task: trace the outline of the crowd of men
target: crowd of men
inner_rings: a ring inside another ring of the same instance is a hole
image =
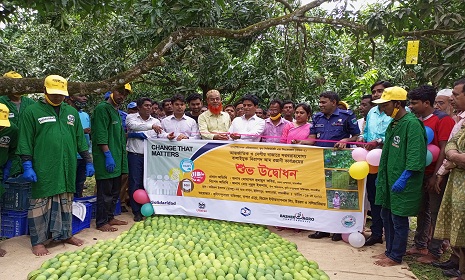
[[[129,201],[135,221],[142,221],[141,206],[133,198],[134,191],[143,188],[144,140],[148,138],[165,138],[175,142],[193,139],[262,142],[310,145],[340,149],[359,145],[368,150],[383,148],[378,174],[369,174],[366,181],[367,208],[371,210],[371,234],[364,245],[369,246],[386,242],[386,250],[374,264],[382,266],[400,265],[405,254],[419,255],[418,261],[442,268],[446,276],[460,277],[465,268],[465,233],[463,219],[463,201],[459,206],[451,196],[464,195],[463,182],[459,189],[456,182],[448,181],[449,172],[458,177],[465,163],[462,157],[463,146],[454,136],[460,133],[465,117],[465,78],[456,82],[452,90],[448,89],[437,92],[433,86],[425,85],[408,91],[382,80],[372,85],[370,94],[362,96],[358,109],[360,119],[335,92],[327,91],[319,94],[319,112],[312,114],[311,107],[305,103],[296,104],[291,101],[271,100],[267,109],[259,108],[260,99],[253,95],[245,95],[237,104],[224,106],[218,89],[206,92],[206,107],[202,95],[195,93],[185,96],[177,94],[159,103],[147,97],[142,97],[128,104],[126,113],[120,109],[132,90],[129,83],[109,91],[90,116],[83,110],[87,101],[86,94],[68,95],[66,79],[56,75],[50,75],[44,81],[44,98],[36,102],[22,95],[9,95],[0,97],[0,136],[8,136],[9,142],[0,146],[0,162],[4,181],[11,175],[23,172],[23,177],[33,183],[31,204],[28,215],[33,253],[39,256],[49,254],[45,246],[50,239],[80,246],[83,242],[71,234],[71,206],[73,197],[81,197],[86,176],[95,176],[97,200],[96,228],[102,231],[116,231],[118,226],[128,222],[116,219],[113,214],[117,200]],[[426,125],[435,133],[430,143],[440,148],[439,156],[426,167],[427,143]],[[418,216],[413,249],[406,250],[410,216]],[[449,239],[454,252],[447,262],[437,261],[448,245]],[[308,236],[316,239],[329,237],[330,233],[316,232]],[[17,72],[8,72],[3,76],[9,78],[22,78]],[[341,240],[341,234],[334,233],[331,240]]]

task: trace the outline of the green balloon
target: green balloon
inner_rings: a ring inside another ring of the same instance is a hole
[[[141,208],[141,214],[146,217],[152,216],[154,213],[154,209],[151,203],[145,203],[147,204],[143,204]]]

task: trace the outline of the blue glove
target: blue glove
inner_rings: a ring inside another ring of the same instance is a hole
[[[23,175],[22,175],[25,180],[29,182],[37,182],[37,176],[32,166],[32,161],[26,161],[22,163],[24,171]]]
[[[116,164],[113,158],[110,150],[109,150],[105,152],[104,151],[105,159],[105,165],[107,172],[112,173],[116,167]],[[86,168],[87,170],[87,165]]]
[[[10,172],[12,165],[12,160],[8,160],[3,167],[3,182],[5,182],[10,176]]]
[[[140,132],[139,133],[133,132],[132,133],[128,133],[128,138],[134,138],[138,139],[143,140],[147,139],[147,137],[144,133]]]
[[[400,177],[397,180],[392,187],[391,190],[396,193],[403,191],[405,188],[408,180],[412,175],[413,172],[409,170],[404,170]]]
[[[93,164],[94,163],[87,163],[86,166],[86,175],[87,177],[91,177],[95,174],[95,170]]]

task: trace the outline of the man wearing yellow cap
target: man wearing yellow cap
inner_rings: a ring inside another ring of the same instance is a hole
[[[97,201],[96,224],[97,229],[104,231],[116,231],[115,225],[124,225],[128,223],[114,218],[114,212],[121,188],[121,182],[122,174],[128,174],[128,166],[126,148],[126,137],[122,125],[122,120],[118,110],[119,106],[123,103],[128,94],[132,92],[130,84],[125,84],[114,89],[107,100],[103,101],[99,104],[95,108],[91,118],[91,128],[92,150],[95,163],[96,173]]]
[[[18,128],[15,124],[10,122],[8,118],[9,114],[9,110],[5,104],[0,103],[0,165],[3,170],[3,179],[2,184],[9,176],[12,160],[15,155],[16,150],[18,141]],[[3,186],[4,185],[0,184],[0,198],[2,197],[4,190]],[[0,248],[0,257],[3,257],[6,253],[6,251]]]
[[[406,111],[407,92],[399,87],[390,87],[385,89],[380,99],[372,101],[379,105],[379,109],[394,120],[388,125],[379,167],[375,204],[382,206],[381,213],[385,233],[386,249],[384,253],[375,257],[380,258],[374,264],[385,267],[401,264],[402,259],[406,252],[409,229],[409,216],[416,216],[419,211],[422,192],[422,187],[426,158],[426,133],[422,122],[413,114]]]
[[[75,190],[76,164],[76,152],[87,161],[86,170],[87,176],[93,176],[94,170],[78,112],[71,106],[63,102],[68,93],[66,79],[57,75],[51,75],[45,78],[44,87],[45,99],[26,108],[20,119],[19,138],[17,153],[21,158],[24,170],[23,177],[32,183],[32,191],[28,219],[33,254],[40,256],[50,254],[43,244],[50,238],[78,246],[82,245],[83,241],[73,236],[71,227],[72,217],[72,201]]]
[[[25,109],[25,108],[35,103],[33,99],[27,97],[21,94],[10,94],[8,95],[0,96],[0,103],[4,104],[8,107],[9,111],[9,121],[17,126],[19,125],[20,114],[21,115]],[[18,156],[14,156],[12,160],[11,175],[14,175],[21,172],[21,164]],[[23,77],[20,74],[14,71],[11,71],[4,74],[3,77],[8,78],[13,78],[18,79]]]

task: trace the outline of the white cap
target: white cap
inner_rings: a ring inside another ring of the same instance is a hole
[[[452,95],[452,90],[450,89],[444,89],[440,90],[437,94],[437,96],[444,96],[451,97]]]

